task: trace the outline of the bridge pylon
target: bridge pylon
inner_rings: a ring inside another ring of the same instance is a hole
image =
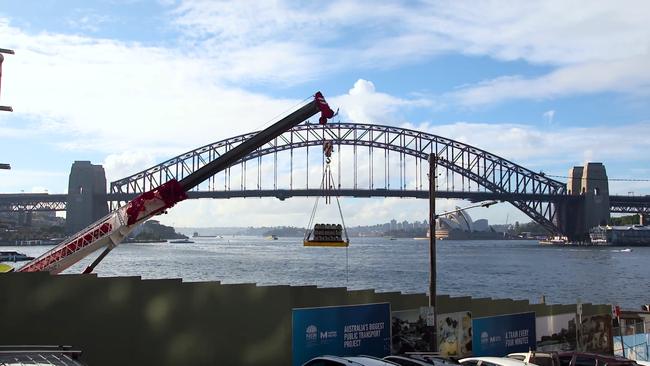
[[[573,241],[587,241],[590,229],[595,226],[608,224],[610,217],[610,204],[608,182],[605,166],[601,163],[595,162],[590,162],[583,166],[576,166],[570,169],[567,184],[567,194],[574,196],[580,196],[580,200],[565,200],[559,206],[558,225],[561,229],[563,234]]]
[[[108,205],[106,199],[107,183],[104,169],[102,165],[95,165],[88,161],[75,161],[72,166],[69,177],[68,196],[66,207],[66,233],[71,234],[79,231],[99,219],[108,214]]]

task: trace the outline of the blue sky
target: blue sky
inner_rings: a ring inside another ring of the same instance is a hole
[[[341,120],[412,127],[467,142],[535,170],[565,176],[570,167],[589,161],[603,161],[611,178],[650,178],[650,26],[650,3],[643,1],[618,2],[424,1],[331,1],[327,2],[159,0],[55,1],[0,1],[0,47],[17,50],[4,60],[1,103],[13,106],[16,112],[0,114],[0,161],[11,163],[11,171],[1,171],[0,193],[43,191],[58,193],[67,191],[67,176],[73,160],[87,160],[104,165],[110,182],[199,146],[254,129],[317,90],[322,90],[332,105],[341,108]],[[178,226],[274,225],[280,224],[303,225],[312,201],[296,199],[281,202],[272,199],[186,202],[161,219]],[[352,225],[387,221],[391,218],[421,220],[426,217],[426,203],[413,200],[343,200]],[[528,219],[506,203],[497,207],[473,213],[494,223]],[[650,194],[649,182],[611,182],[610,191],[616,194]],[[280,209],[288,214],[281,216],[260,213]],[[443,201],[442,209],[463,203]]]

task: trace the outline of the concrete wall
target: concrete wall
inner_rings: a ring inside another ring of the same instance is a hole
[[[348,291],[344,288],[319,288],[312,286],[257,286],[253,284],[235,284],[223,285],[217,282],[183,283],[177,279],[155,280],[142,280],[138,277],[97,278],[93,275],[66,275],[52,276],[47,273],[10,273],[0,275],[0,314],[2,321],[0,345],[29,344],[68,344],[84,351],[83,358],[90,366],[133,364],[152,365],[291,365],[291,308],[344,305],[365,303],[390,302],[393,311],[418,308],[427,304],[427,297],[423,294],[377,293],[372,290],[358,290]],[[468,297],[438,296],[439,313],[471,310],[474,317],[531,311],[536,311],[539,316],[575,311],[575,305],[530,305],[527,301],[513,300],[472,299]],[[584,304],[583,314],[610,313],[611,307]]]

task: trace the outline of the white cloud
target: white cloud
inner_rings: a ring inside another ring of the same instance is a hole
[[[111,182],[120,179],[158,164],[160,159],[156,156],[147,151],[139,151],[129,151],[113,154],[109,154],[104,160],[102,164],[106,173],[107,182]]]
[[[331,1],[326,3],[310,4],[279,1],[261,3],[253,1],[219,1],[183,0],[174,13],[178,16],[174,22],[190,36],[199,39],[214,37],[223,43],[249,46],[275,39],[298,40],[303,43],[314,43],[324,49],[355,31],[355,39],[346,41],[354,43],[360,54],[368,50],[377,58],[389,60],[399,59],[403,61],[418,55],[425,55],[443,51],[455,51],[468,54],[485,55],[505,60],[523,59],[535,63],[564,64],[620,59],[647,53],[650,31],[646,26],[650,10],[650,5],[644,1],[631,1],[623,5],[612,2],[575,1],[570,4],[557,0],[540,3],[494,1],[490,0],[474,1],[434,2],[423,1],[413,2],[390,1],[378,3],[374,1]],[[382,52],[375,46],[388,43]]]
[[[12,170],[0,170],[0,191],[5,192],[17,193],[22,192],[28,193],[31,192],[42,192],[47,190],[51,193],[56,194],[67,193],[67,188],[68,172],[56,172],[44,170],[32,170],[16,168],[12,166]],[[56,187],[65,186],[65,190],[54,190],[49,186],[41,186],[46,182],[52,182],[50,181],[65,182],[64,184],[57,184]],[[34,184],[39,184],[39,186],[34,186]]]
[[[59,140],[62,147],[68,149],[78,149],[111,153],[136,149],[151,150],[183,151],[199,145],[252,130],[297,102],[293,100],[275,99],[229,86],[224,86],[222,78],[229,70],[216,68],[207,60],[177,53],[173,50],[107,40],[45,33],[29,35],[0,21],[0,33],[6,35],[10,43],[5,46],[17,49],[17,54],[5,62],[3,80],[3,102],[13,105],[15,112],[2,118],[9,125],[19,125],[18,121],[26,119],[41,121],[39,129],[52,133],[65,133],[69,138]],[[3,133],[14,133],[11,128],[3,128]]]
[[[69,17],[68,17],[66,21],[69,26],[83,31],[96,32],[100,30],[100,26],[105,23],[112,21],[110,17],[104,14],[98,14],[91,9],[77,8],[72,11],[73,14]]]
[[[650,131],[650,123],[644,122],[611,126],[577,127],[558,127],[550,131],[542,127],[513,124],[494,124],[460,122],[446,125],[420,125],[417,129],[430,131],[438,135],[464,142],[505,158],[525,167],[544,169],[549,166],[566,166],[566,171],[574,164],[582,164],[587,157],[591,161],[611,162],[612,166],[622,163],[637,164],[646,164],[647,157],[638,152],[650,150],[650,141],[645,137]]]
[[[554,119],[556,111],[554,110],[549,110],[545,112],[544,111],[543,116],[544,118],[548,124],[552,124],[554,121]]]
[[[452,99],[463,105],[474,105],[489,104],[518,99],[529,99],[538,100],[564,97],[572,95],[579,95],[599,93],[612,91],[646,96],[650,95],[650,67],[650,53],[621,60],[586,63],[562,67],[548,74],[534,78],[523,78],[518,76],[500,77],[463,88],[450,94]]]
[[[207,53],[219,58],[235,60],[232,75],[257,80],[275,79],[293,83],[337,70],[351,70],[363,67],[380,68],[409,64],[443,53],[459,53],[467,55],[485,56],[504,61],[524,60],[529,63],[547,65],[557,68],[546,75],[534,78],[507,75],[462,89],[451,101],[467,105],[492,103],[512,99],[541,99],[611,91],[644,95],[650,87],[647,64],[650,53],[650,3],[641,0],[627,2],[623,5],[615,2],[574,1],[569,4],[559,0],[542,2],[498,1],[411,2],[335,1],[313,5],[278,1],[262,4],[250,1],[215,1],[185,0],[177,7],[175,22],[190,38],[203,45]]]
[[[352,121],[360,123],[379,123],[400,122],[405,119],[398,114],[410,108],[430,106],[432,103],[428,100],[419,98],[409,100],[395,97],[385,93],[378,92],[373,82],[362,79],[358,79],[349,91],[347,95],[331,98],[332,104],[340,106],[342,114]]]

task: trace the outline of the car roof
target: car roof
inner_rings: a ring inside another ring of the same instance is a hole
[[[380,366],[395,365],[394,363],[380,359],[368,356],[349,356],[341,357],[343,356],[326,355],[315,357],[306,362],[306,363],[316,359],[335,361],[353,366],[353,365],[372,366]]]
[[[499,365],[506,366],[520,366],[524,365],[533,366],[537,366],[532,363],[527,363],[514,359],[509,358],[493,357],[470,357],[468,358],[464,358],[458,361],[461,363],[468,361],[484,361]]]
[[[532,355],[536,357],[552,357],[553,355],[552,353],[548,352],[533,352],[533,354]],[[530,353],[528,352],[519,352],[515,353],[512,353],[508,354],[508,357],[513,356],[526,356]]]
[[[386,359],[391,360],[395,359],[406,360],[415,364],[422,365],[429,365],[427,366],[433,365],[433,363],[425,361],[426,360],[421,359],[403,356],[397,355],[390,355],[383,358]]]
[[[631,362],[636,362],[634,361],[623,357],[611,355],[606,355],[594,353],[586,352],[567,351],[559,353],[559,356],[573,356],[573,355],[586,357],[590,357],[613,361],[630,363]]]

